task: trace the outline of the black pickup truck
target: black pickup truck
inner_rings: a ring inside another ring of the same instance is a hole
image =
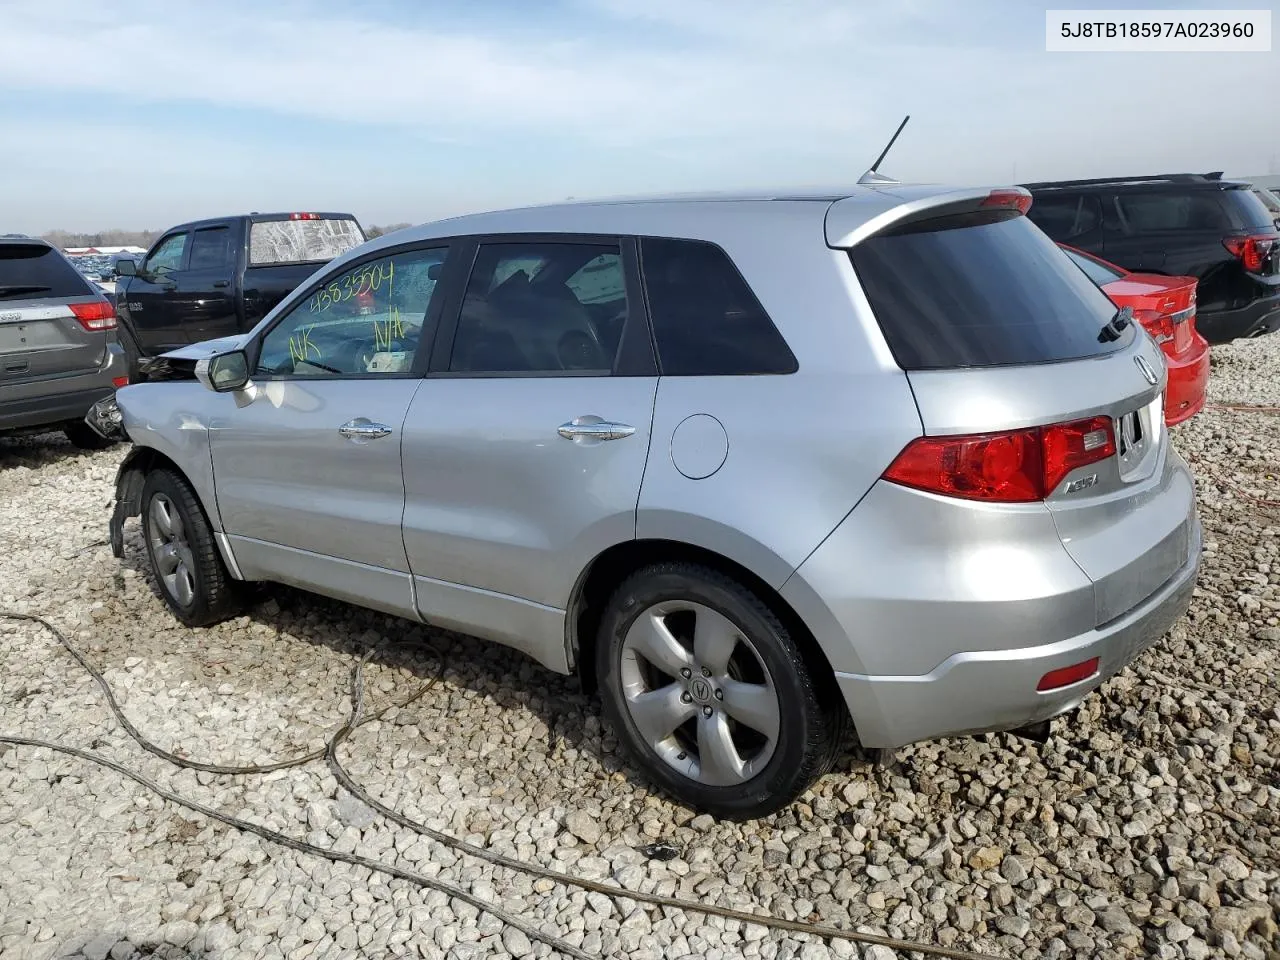
[[[122,260],[117,263],[116,302],[120,339],[130,362],[130,372],[136,375],[139,359],[197,342],[247,331],[322,264],[366,241],[365,234],[353,215],[338,213],[255,213],[186,223],[164,232],[141,261]]]

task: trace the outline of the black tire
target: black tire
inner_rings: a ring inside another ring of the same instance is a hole
[[[136,383],[140,381],[139,363],[141,355],[141,350],[135,338],[125,325],[122,323],[117,327],[118,339],[126,358],[126,369],[130,383]]]
[[[81,450],[102,450],[114,445],[116,441],[103,437],[95,431],[85,421],[68,421],[63,426],[64,435],[72,445]]]
[[[141,496],[141,516],[145,541],[153,575],[162,598],[180,621],[190,627],[208,626],[237,615],[243,607],[244,586],[231,577],[223,562],[206,516],[192,488],[185,478],[168,469],[158,469],[146,475]],[[175,596],[175,589],[167,584],[155,544],[156,539],[166,539],[153,513],[156,498],[163,498],[165,508],[172,510],[180,521],[185,544],[182,567],[186,572],[182,579],[190,586],[191,598],[187,603]]]
[[[843,704],[831,696],[832,683],[824,681],[825,664],[811,664],[784,623],[756,593],[720,571],[690,563],[661,563],[639,570],[620,585],[604,609],[597,645],[597,674],[605,718],[628,756],[658,785],[682,803],[725,819],[749,819],[768,815],[784,808],[833,766],[843,742],[846,718]],[[755,775],[731,785],[712,785],[686,775],[661,755],[640,732],[627,705],[623,676],[624,645],[629,630],[641,614],[657,604],[670,601],[694,603],[728,618],[738,633],[747,640],[772,682],[779,714],[772,754]]]

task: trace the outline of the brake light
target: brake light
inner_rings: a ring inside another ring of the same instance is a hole
[[[128,376],[119,376],[113,378],[112,382],[114,387],[118,389],[128,385],[129,381]]]
[[[1089,678],[1097,672],[1100,660],[1097,656],[1084,662],[1050,671],[1043,676],[1038,683],[1036,688],[1038,692],[1044,692],[1065,687]]]
[[[884,479],[912,488],[965,499],[1008,503],[1040,501],[1050,494],[1069,472],[1115,455],[1114,433],[1109,417],[1094,418],[1023,430],[950,437],[924,437],[911,441],[884,473]]]
[[[106,301],[96,301],[98,302],[70,304],[70,308],[78,321],[85,330],[92,332],[115,329],[117,325],[114,307]]]
[[[1026,214],[1032,205],[1032,195],[1027,191],[1020,189],[997,189],[990,192],[988,196],[981,201],[980,206],[985,207],[998,207],[1015,208],[1022,214]]]
[[[1232,255],[1238,258],[1246,271],[1255,273],[1260,272],[1263,263],[1271,253],[1278,238],[1275,234],[1255,234],[1247,236],[1226,237],[1222,243]]]
[[[316,220],[321,219],[319,215],[315,213],[293,213],[289,215],[289,220]]]

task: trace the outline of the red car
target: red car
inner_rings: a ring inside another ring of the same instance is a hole
[[[1069,256],[1119,307],[1130,306],[1136,318],[1165,352],[1168,377],[1165,398],[1165,422],[1171,426],[1189,419],[1203,407],[1210,369],[1209,344],[1195,329],[1196,294],[1197,279],[1193,277],[1135,273],[1064,244],[1059,244]]]

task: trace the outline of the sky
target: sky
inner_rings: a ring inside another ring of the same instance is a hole
[[[469,211],[577,197],[754,186],[851,183],[869,166],[906,113],[912,118],[881,170],[902,180],[974,184],[1155,172],[1224,170],[1237,175],[1280,173],[1280,53],[1213,54],[1046,53],[1044,10],[1109,4],[1010,0],[179,0],[0,0],[0,232],[162,228],[187,219],[258,210],[335,210],[355,213],[363,223],[419,222]],[[1274,8],[1275,2],[1129,2],[1123,8]]]

